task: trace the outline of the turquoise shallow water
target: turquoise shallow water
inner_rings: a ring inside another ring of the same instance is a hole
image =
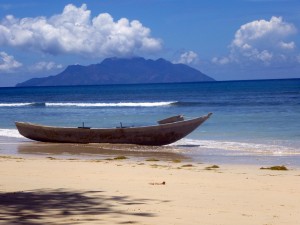
[[[25,121],[50,125],[69,126],[79,126],[84,121],[86,126],[97,127],[118,127],[121,121],[123,125],[153,125],[157,120],[173,115],[182,114],[189,118],[213,112],[213,116],[204,124],[190,135],[171,145],[182,150],[183,154],[195,160],[251,163],[260,160],[272,160],[277,163],[300,165],[299,155],[300,151],[300,79],[292,79],[290,80],[240,81],[173,84],[123,85],[59,87],[0,88],[0,153],[14,152],[13,148],[7,148],[8,144],[28,142],[19,135],[14,125],[14,121]]]

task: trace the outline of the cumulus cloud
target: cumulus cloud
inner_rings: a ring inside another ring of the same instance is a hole
[[[281,47],[283,49],[291,50],[295,49],[296,46],[294,42],[293,41],[288,43],[282,41],[280,42],[279,43],[279,47]]]
[[[223,65],[230,63],[231,59],[229,57],[225,57],[217,58],[219,57],[214,57],[212,60],[213,63]]]
[[[282,17],[272,17],[269,21],[265,20],[258,20],[242,25],[236,32],[234,38],[229,47],[230,53],[228,56],[219,58],[213,58],[212,62],[219,64],[226,64],[235,62],[240,63],[247,61],[248,62],[260,62],[264,64],[268,65],[273,62],[277,62],[290,57],[294,57],[294,52],[292,51],[296,49],[296,43],[290,40],[290,39],[297,31],[294,25],[283,21]]]
[[[0,52],[0,72],[12,72],[13,70],[22,66],[22,64],[16,60],[15,60],[13,56],[9,55],[8,54],[4,52]]]
[[[143,25],[137,20],[130,21],[125,18],[115,21],[111,15],[107,13],[100,14],[92,19],[91,12],[84,3],[80,8],[70,4],[66,5],[62,13],[48,18],[44,17],[26,18],[16,18],[12,15],[6,16],[0,24],[0,46],[12,46],[21,49],[28,49],[34,51],[46,53],[54,55],[63,54],[76,54],[88,57],[123,56],[129,56],[137,54],[143,54],[154,53],[161,50],[161,40],[151,37],[151,30]]]
[[[179,59],[174,61],[174,63],[191,64],[198,62],[199,59],[197,53],[196,53],[192,51],[188,51],[183,53],[179,56]]]
[[[29,70],[33,72],[45,71],[49,71],[57,69],[62,69],[63,67],[63,65],[59,64],[54,63],[56,62],[49,61],[51,62],[42,61],[40,62],[39,62],[30,67]]]

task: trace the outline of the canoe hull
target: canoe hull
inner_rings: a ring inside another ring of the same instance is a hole
[[[143,127],[117,128],[94,128],[92,129],[78,128],[58,127],[44,126],[36,124],[21,122],[16,122],[16,126],[20,134],[27,138],[37,141],[47,142],[70,143],[104,143],[127,144],[150,145],[156,146],[169,144],[177,141],[189,134],[209,118],[210,114],[190,120],[153,126]]]

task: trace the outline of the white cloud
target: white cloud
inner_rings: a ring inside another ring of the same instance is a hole
[[[281,17],[271,17],[270,21],[262,20],[257,20],[246,24],[241,26],[239,30],[235,33],[235,37],[231,46],[241,48],[245,45],[249,45],[251,46],[259,44],[263,42],[263,44],[272,45],[275,41],[275,43],[284,38],[287,37],[296,32],[296,28],[291,24],[284,22]]]
[[[189,51],[182,53],[179,58],[178,60],[174,61],[174,63],[191,64],[198,62],[199,59],[197,53],[196,53],[192,51]]]
[[[0,52],[0,72],[12,72],[13,70],[22,66],[22,64],[16,60],[15,60],[13,56],[9,55],[8,54],[4,52]]]
[[[261,52],[257,53],[256,57],[262,61],[265,62],[270,62],[268,61],[272,60],[273,54],[267,51],[268,50],[264,50]]]
[[[296,48],[295,42],[290,40],[291,38],[297,31],[294,25],[283,21],[282,17],[272,17],[269,21],[265,20],[258,20],[242,25],[236,32],[234,38],[229,47],[230,48],[230,52],[228,56],[219,58],[215,58],[211,61],[218,64],[226,64],[236,62],[234,63],[254,62],[261,63],[265,65],[269,65],[273,62],[274,63],[280,62],[289,58],[294,61],[295,57],[295,53],[293,52]]]
[[[62,69],[63,67],[64,66],[60,64],[56,64],[56,63],[51,61],[49,62],[42,61],[40,62],[39,62],[30,67],[30,69],[29,70],[33,72],[45,71],[49,71],[57,69]]]
[[[219,57],[214,57],[212,60],[213,63],[223,65],[230,63],[231,59],[230,61],[230,58],[226,57],[218,58]]]
[[[26,18],[18,19],[11,15],[6,16],[0,25],[0,46],[11,46],[22,49],[27,49],[39,52],[48,53],[53,55],[64,54],[76,54],[88,57],[125,56],[153,53],[161,50],[162,44],[160,40],[151,37],[151,32],[149,28],[145,27],[137,20],[129,21],[125,17],[115,22],[110,14],[106,13],[101,14],[91,19],[91,12],[84,3],[80,8],[70,4],[66,5],[62,13],[48,18],[44,17]]]
[[[295,49],[296,46],[294,42],[293,41],[288,43],[282,41],[280,42],[279,43],[280,48],[288,50],[292,50]]]

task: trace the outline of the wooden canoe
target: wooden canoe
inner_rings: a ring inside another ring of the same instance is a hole
[[[46,126],[24,122],[15,122],[16,126],[20,134],[27,138],[37,141],[46,142],[69,143],[104,143],[127,144],[150,145],[156,146],[169,144],[177,141],[189,134],[210,117],[212,113],[210,113],[204,116],[188,120],[160,124],[151,126],[137,127],[102,128],[72,127],[60,127]]]

